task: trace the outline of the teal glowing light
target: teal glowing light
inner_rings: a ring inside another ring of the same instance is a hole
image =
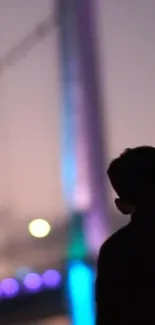
[[[67,258],[70,260],[80,260],[86,257],[88,253],[88,248],[85,241],[85,237],[83,229],[84,228],[83,223],[83,221],[85,216],[84,214],[79,212],[74,212],[70,221],[70,227],[68,237],[69,235],[69,243],[67,251]]]
[[[94,325],[95,323],[94,297],[94,273],[92,269],[84,264],[80,262],[75,262],[70,264],[69,268],[68,277],[68,284],[70,304],[71,310],[72,320],[72,324],[75,325],[81,325],[85,324]]]

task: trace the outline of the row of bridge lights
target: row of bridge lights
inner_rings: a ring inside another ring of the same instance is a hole
[[[43,274],[33,273],[29,273],[24,276],[22,280],[18,280],[17,278],[7,278],[0,282],[0,297],[3,298],[11,298],[17,296],[20,292],[24,292],[34,293],[39,291],[43,289],[55,289],[59,287],[61,285],[62,281],[62,276],[60,272],[56,270],[46,270]]]

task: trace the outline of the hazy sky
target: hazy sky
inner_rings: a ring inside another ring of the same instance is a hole
[[[18,217],[32,218],[37,216],[63,216],[65,212],[65,207],[62,194],[60,175],[61,152],[60,143],[60,87],[58,40],[58,29],[56,28],[47,38],[36,46],[15,66],[0,76],[0,96],[1,100],[0,119],[0,148],[1,152],[0,171],[0,209],[10,208],[13,213]],[[155,144],[155,66],[154,62],[155,54],[155,4],[154,0],[96,0],[98,15],[98,28],[97,37],[99,49],[101,88],[104,82],[105,108],[103,104],[103,113],[106,119],[106,141],[108,141],[108,154],[110,158],[120,153],[125,147],[142,144]],[[0,56],[5,55],[15,44],[21,40],[41,21],[47,17],[55,0],[0,0]]]
[[[51,34],[43,41],[35,46],[20,62],[0,76],[0,96],[1,100],[0,119],[0,148],[1,152],[0,171],[0,207],[10,207],[16,216],[40,217],[57,216],[63,216],[65,211],[61,188],[60,171],[61,156],[60,145],[60,106],[59,73],[58,36],[58,30],[56,27]],[[36,25],[47,17],[52,9],[54,1],[43,0],[0,0],[0,56],[4,55],[17,43],[33,30]]]
[[[145,144],[155,145],[155,41],[154,37],[155,33],[155,0],[97,0],[98,20],[98,38],[100,50],[101,86],[105,83],[105,109],[104,113],[106,118],[106,128],[108,131],[107,139],[108,143],[108,153],[110,158],[118,154],[126,147]]]

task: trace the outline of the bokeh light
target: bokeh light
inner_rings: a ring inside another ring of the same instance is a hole
[[[43,282],[45,286],[51,288],[55,288],[59,286],[61,282],[61,274],[56,270],[47,270],[47,271],[43,273],[42,278]]]
[[[12,297],[16,295],[19,291],[20,290],[19,285],[19,284],[16,280],[11,278],[6,278],[8,279],[3,280],[1,284],[1,288],[3,293],[8,297]]]
[[[0,287],[0,300],[3,296],[3,292],[1,286]]]
[[[29,274],[24,278],[23,282],[26,288],[32,291],[37,291],[41,289],[42,283],[42,279],[40,275],[36,273],[31,273]]]
[[[29,224],[29,231],[31,235],[37,238],[43,238],[47,236],[50,232],[51,231],[51,227],[49,223],[46,220],[42,219],[36,219],[32,221]]]
[[[27,267],[22,267],[18,269],[16,273],[16,278],[22,281],[26,275],[27,275],[33,271],[29,268]]]

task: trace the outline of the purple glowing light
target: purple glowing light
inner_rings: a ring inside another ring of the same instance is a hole
[[[104,221],[101,222],[100,212],[100,208],[98,207],[95,209],[91,210],[89,214],[89,218],[84,218],[84,224],[86,240],[89,246],[89,248],[91,252],[94,256],[98,256],[98,252],[102,244],[109,236],[109,228],[106,222]]]
[[[61,276],[59,272],[55,270],[48,270],[42,275],[42,279],[45,286],[51,288],[55,288],[59,286],[61,281]]]
[[[29,274],[25,277],[23,282],[26,288],[32,291],[36,291],[40,290],[40,289],[42,285],[42,280],[40,275],[36,273],[31,273]]]
[[[10,278],[6,278],[8,279],[3,280],[1,284],[1,287],[2,291],[6,296],[11,297],[15,296],[19,291],[20,287],[19,289],[19,285],[18,282],[14,279]]]
[[[0,299],[3,295],[3,292],[1,286],[0,289]]]

